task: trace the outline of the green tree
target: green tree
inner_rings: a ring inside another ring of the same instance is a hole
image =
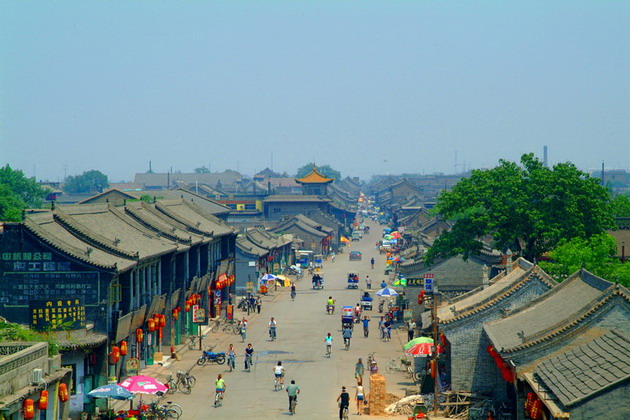
[[[210,171],[206,166],[202,166],[202,167],[195,168],[194,171],[196,173],[209,173]]]
[[[623,195],[619,194],[614,197],[611,202],[611,210],[614,217],[630,217],[630,199],[627,195]]]
[[[109,186],[107,175],[97,170],[85,171],[82,175],[68,177],[63,187],[63,191],[70,193],[78,193],[101,192]]]
[[[618,279],[620,283],[626,286],[630,286],[630,264],[622,264],[616,256],[617,250],[615,239],[609,234],[604,233],[585,238],[573,238],[560,244],[557,248],[548,253],[549,261],[540,261],[541,268],[558,280],[562,280],[583,267],[587,270],[610,281]]]
[[[585,239],[614,225],[610,210],[608,193],[598,180],[579,170],[571,163],[560,163],[549,169],[531,153],[521,156],[521,164],[502,160],[498,167],[488,170],[473,170],[470,177],[460,180],[451,191],[443,191],[438,198],[437,210],[444,219],[453,222],[452,229],[441,234],[427,253],[425,260],[430,264],[437,258],[445,258],[460,254],[465,258],[478,253],[483,247],[483,240],[491,238],[494,249],[503,250],[509,248],[530,260],[538,259],[544,252],[554,249],[561,241],[576,237]]]
[[[39,208],[46,193],[33,178],[27,178],[21,170],[13,170],[8,164],[0,169],[0,220],[5,221],[20,221],[22,210],[28,208]]]
[[[298,167],[296,178],[300,178],[305,176],[310,173],[315,166],[317,169],[317,171],[328,178],[335,179],[337,181],[341,179],[341,173],[335,170],[328,165],[324,165],[318,166],[314,163],[309,163],[299,168]]]

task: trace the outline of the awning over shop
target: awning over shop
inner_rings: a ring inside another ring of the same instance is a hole
[[[221,261],[219,268],[216,274],[216,278],[213,285],[214,285],[213,289],[219,290],[225,287],[233,284],[235,280],[234,267],[234,259],[227,259]]]

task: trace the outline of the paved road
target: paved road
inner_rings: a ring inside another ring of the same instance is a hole
[[[349,352],[343,349],[339,308],[343,305],[356,305],[365,286],[364,275],[369,274],[375,290],[383,279],[384,256],[379,255],[375,245],[381,235],[382,227],[371,222],[371,232],[358,242],[352,242],[350,249],[363,252],[363,261],[348,261],[348,250],[337,256],[335,263],[326,262],[322,274],[325,279],[325,289],[316,291],[311,288],[310,277],[306,276],[297,283],[297,298],[292,302],[288,289],[281,289],[264,298],[262,314],[249,317],[248,340],[255,348],[255,364],[250,372],[243,372],[244,346],[239,336],[208,333],[206,344],[217,343],[217,349],[226,350],[229,343],[234,343],[237,349],[237,369],[229,374],[225,366],[209,365],[193,368],[192,373],[199,380],[191,395],[174,394],[167,397],[184,408],[184,419],[232,418],[275,419],[288,417],[288,399],[285,391],[274,391],[272,367],[281,359],[286,369],[285,385],[294,378],[302,391],[298,399],[297,417],[312,419],[328,419],[337,417],[338,409],[335,401],[342,385],[347,386],[353,398],[355,389],[354,366],[360,356],[366,361],[368,353],[374,351],[380,367],[388,382],[388,392],[403,396],[403,389],[414,386],[409,380],[399,373],[391,375],[384,373],[385,361],[401,355],[401,342],[406,336],[405,332],[395,333],[390,342],[381,342],[377,333],[378,320],[377,301],[371,314],[370,337],[364,339],[361,326],[356,325]],[[214,391],[214,382],[218,373],[223,373],[227,388],[223,407],[211,408]],[[186,352],[181,360],[169,368],[174,371],[188,368],[197,357],[199,351]],[[346,280],[348,271],[359,271],[360,279],[360,290],[348,290]],[[267,323],[272,315],[278,321],[278,340],[271,342],[268,337]],[[335,339],[331,359],[325,357],[324,336],[330,331]],[[329,295],[338,301],[335,315],[325,314],[325,302]],[[377,261],[376,268],[371,270],[369,261],[373,255]],[[364,378],[367,393],[369,386],[367,374]]]

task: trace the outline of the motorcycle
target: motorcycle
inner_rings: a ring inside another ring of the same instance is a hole
[[[248,300],[246,297],[242,297],[242,298],[238,304],[237,307],[239,309],[246,311],[249,304]]]
[[[333,305],[326,305],[326,310],[329,315],[335,314],[334,313],[335,306]]]
[[[216,363],[220,365],[224,364],[226,360],[226,356],[225,352],[220,352],[216,353],[210,350],[204,350],[201,357],[197,361],[197,365],[203,366],[206,362],[211,363]]]

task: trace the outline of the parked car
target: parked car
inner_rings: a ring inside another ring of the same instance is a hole
[[[359,251],[351,251],[349,255],[349,260],[352,261],[354,260],[359,261],[362,259],[362,253]]]

